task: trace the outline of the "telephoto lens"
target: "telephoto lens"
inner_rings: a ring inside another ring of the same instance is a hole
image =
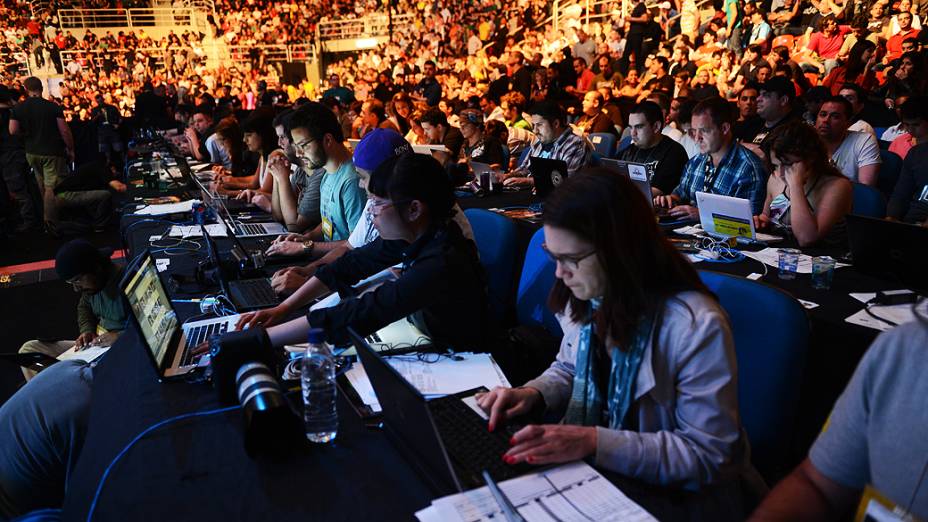
[[[294,446],[288,443],[301,444],[299,421],[288,404],[276,379],[267,366],[259,362],[248,362],[237,370],[235,382],[239,401],[243,409],[245,449],[251,458],[263,453],[279,454]],[[284,437],[292,440],[283,441]]]

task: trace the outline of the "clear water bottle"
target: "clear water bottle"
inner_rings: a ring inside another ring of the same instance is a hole
[[[324,331],[319,328],[311,328],[308,334],[308,345],[302,362],[301,375],[304,404],[304,419],[307,440],[317,443],[328,443],[336,437],[338,424],[336,405],[335,361],[328,346],[324,341]]]

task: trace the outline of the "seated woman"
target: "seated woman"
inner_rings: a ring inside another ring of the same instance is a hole
[[[659,232],[650,206],[629,180],[599,169],[589,169],[565,180],[545,203],[543,247],[556,265],[556,280],[548,302],[558,314],[564,333],[557,359],[543,374],[518,388],[501,388],[478,396],[478,404],[489,413],[490,431],[515,416],[539,410],[564,419],[560,424],[530,425],[515,433],[511,448],[503,457],[507,463],[547,464],[591,457],[595,465],[648,483],[681,485],[693,490],[739,478],[761,480],[749,463],[748,439],[739,421],[735,350],[730,326],[723,310],[701,281],[694,268]]]
[[[403,263],[398,278],[356,298],[343,300],[333,307],[311,311],[308,315],[268,329],[270,340],[275,346],[303,342],[310,326],[324,328],[329,341],[336,344],[347,343],[346,327],[351,326],[363,337],[406,316],[438,345],[460,350],[483,347],[488,337],[488,301],[484,272],[474,243],[466,238],[453,219],[455,201],[452,189],[442,166],[433,157],[409,153],[387,161],[375,169],[368,184],[370,213],[380,237],[362,247],[351,250],[335,261],[318,269],[313,277],[282,303],[274,308],[243,315],[237,327],[256,326],[269,327],[280,322],[292,312],[332,290],[343,294],[354,284],[389,267]]]
[[[270,198],[273,191],[273,176],[268,175],[267,168],[269,154],[277,149],[277,136],[273,126],[274,112],[269,108],[262,108],[254,111],[242,122],[243,142],[249,152],[259,156],[258,165],[253,174],[245,176],[221,176],[218,180],[220,190],[225,193],[235,194],[238,199],[242,199],[254,204],[269,214],[273,210]]]
[[[768,178],[766,199],[763,213],[754,217],[755,228],[762,230],[775,225],[788,229],[802,247],[822,241],[835,244],[843,243],[847,236],[843,218],[851,211],[853,196],[852,183],[830,163],[830,158],[824,145],[814,128],[801,122],[795,122],[776,128],[767,139],[766,153],[770,159],[772,175]]]
[[[483,113],[477,109],[465,109],[459,113],[460,130],[464,138],[462,163],[466,164],[472,161],[488,164],[495,168],[504,170],[507,165],[505,144],[492,135],[486,133]]]

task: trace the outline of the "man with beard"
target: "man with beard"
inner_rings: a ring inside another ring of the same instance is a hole
[[[273,124],[277,136],[280,149],[271,153],[267,166],[275,181],[271,200],[272,206],[272,213],[275,219],[286,224],[290,231],[299,232],[313,229],[321,223],[320,210],[320,188],[323,172],[318,170],[306,172],[295,152],[290,131],[290,120],[294,111],[289,109],[275,117]]]

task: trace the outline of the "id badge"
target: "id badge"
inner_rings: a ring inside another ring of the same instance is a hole
[[[321,223],[323,235],[326,241],[331,241],[333,236],[333,225],[331,221],[327,216],[323,216],[322,219],[322,223]]]
[[[871,485],[867,485],[862,494],[854,520],[856,522],[924,522],[923,520],[916,517],[903,507],[896,504]]]

